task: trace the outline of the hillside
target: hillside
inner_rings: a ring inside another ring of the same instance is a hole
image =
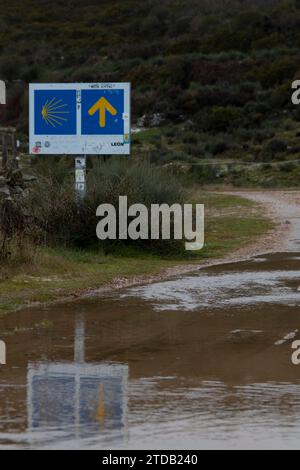
[[[133,90],[133,122],[135,127],[143,125],[149,130],[133,135],[133,156],[146,156],[158,164],[180,163],[193,164],[216,162],[216,167],[187,166],[187,171],[206,182],[235,182],[239,184],[296,185],[300,175],[297,161],[300,157],[299,132],[300,109],[291,104],[291,81],[300,76],[300,2],[292,0],[245,0],[158,0],[145,1],[129,0],[77,0],[63,1],[1,0],[0,77],[8,81],[9,105],[0,117],[5,125],[16,125],[23,141],[26,141],[28,118],[27,83],[32,82],[113,81],[131,81]],[[226,163],[233,161],[264,163],[263,167],[231,169]],[[269,163],[284,160],[293,162],[286,165],[273,167]]]

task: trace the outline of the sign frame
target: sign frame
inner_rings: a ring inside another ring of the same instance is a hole
[[[131,83],[120,83],[36,83],[29,85],[29,154],[36,155],[130,155],[131,147]],[[61,95],[69,90],[76,90],[76,105],[71,99],[72,109],[69,104],[63,104],[63,99],[57,100],[57,109],[62,108],[69,111],[65,112],[74,122],[76,112],[76,135],[72,129],[70,134],[63,134],[63,129],[58,128],[63,125],[62,109],[58,110],[56,115],[49,116],[51,120],[45,123],[45,118],[42,113],[42,98],[38,100],[38,93],[46,92],[55,97],[55,91]],[[82,103],[82,95],[94,97],[95,104],[86,112],[85,107],[86,102]],[[90,119],[94,127],[92,133],[83,134],[83,121],[86,128],[85,119]],[[49,125],[49,133],[43,134],[41,130],[37,130],[37,118],[41,121],[45,129]],[[115,127],[119,130],[122,126],[123,120],[123,133],[114,134]],[[118,104],[124,102],[122,107],[114,106],[110,99]],[[95,120],[99,121],[99,135],[95,130],[97,124]],[[55,134],[55,127],[60,132]]]

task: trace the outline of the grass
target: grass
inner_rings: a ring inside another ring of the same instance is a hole
[[[35,303],[47,303],[69,297],[76,297],[85,292],[107,285],[119,279],[132,279],[138,276],[147,276],[160,273],[165,269],[178,265],[194,263],[200,263],[207,259],[218,259],[251,242],[268,231],[272,226],[271,222],[264,216],[260,207],[248,200],[234,196],[193,190],[190,195],[193,202],[204,203],[206,208],[205,245],[204,249],[200,252],[188,254],[186,258],[178,257],[164,259],[160,257],[133,250],[106,256],[101,252],[90,252],[60,248],[35,248],[30,263],[28,259],[19,265],[16,264],[0,268],[0,316]]]

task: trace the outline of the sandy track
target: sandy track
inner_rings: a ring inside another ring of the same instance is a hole
[[[300,252],[300,191],[260,191],[234,191],[229,193],[244,197],[260,204],[264,210],[265,214],[272,218],[276,225],[275,229],[252,245],[241,249],[236,255],[252,256],[265,253],[284,252]]]

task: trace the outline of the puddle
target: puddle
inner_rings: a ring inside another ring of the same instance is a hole
[[[248,262],[213,267],[183,278],[114,293],[104,299],[83,300],[73,304],[23,311],[0,319],[0,331],[6,332],[7,365],[0,368],[0,448],[75,448],[100,449],[249,448],[298,448],[300,436],[300,369],[291,364],[291,342],[300,337],[300,276],[299,253],[264,256]]]
[[[300,270],[298,266],[298,257],[286,254],[286,259],[283,259],[279,269],[277,259],[261,257],[255,258],[250,262],[231,264],[220,267],[208,269],[184,278],[136,288],[122,295],[122,298],[137,297],[151,303],[152,307],[157,310],[177,310],[186,311],[191,310],[222,309],[232,306],[251,306],[264,303],[271,304],[293,304],[300,307]],[[296,288],[289,287],[291,282],[295,283]],[[289,264],[292,269],[288,269]]]

